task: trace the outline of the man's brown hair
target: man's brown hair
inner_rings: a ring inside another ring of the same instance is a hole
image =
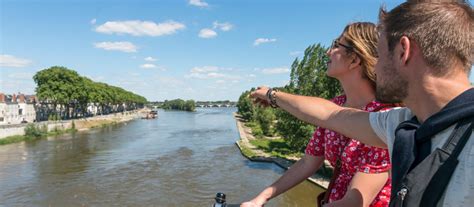
[[[389,51],[393,52],[395,46],[402,36],[406,36],[411,40],[417,43],[427,64],[433,69],[432,73],[437,76],[441,76],[451,73],[445,70],[453,65],[460,64],[463,66],[464,72],[468,73],[474,61],[474,13],[470,4],[461,0],[410,0],[387,12],[382,8],[380,9],[379,18],[381,30],[385,32],[388,44]]]

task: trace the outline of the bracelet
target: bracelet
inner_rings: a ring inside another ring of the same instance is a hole
[[[276,89],[269,88],[269,89],[266,94],[267,98],[269,103],[272,108],[277,108],[278,106],[276,102],[276,92],[278,92],[278,90]]]

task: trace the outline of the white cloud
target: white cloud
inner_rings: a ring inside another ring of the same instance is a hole
[[[194,6],[201,7],[207,7],[209,6],[208,3],[205,2],[201,0],[189,0],[189,4]]]
[[[229,69],[221,68],[220,68],[216,66],[204,66],[202,67],[196,67],[192,68],[189,74],[184,77],[186,78],[207,79],[213,79],[220,78],[218,79],[236,80],[240,79],[240,76],[226,74],[219,71],[226,71]]]
[[[148,69],[152,68],[156,68],[157,66],[153,64],[144,64],[139,66],[142,68]]]
[[[9,55],[3,54],[5,55],[0,55],[0,66],[3,67],[15,67],[19,68],[21,67],[25,67],[31,64],[31,61],[27,59],[20,58],[10,55]]]
[[[32,78],[34,75],[34,73],[24,72],[20,72],[22,73],[12,73],[8,75],[8,78],[12,79],[23,80],[32,80]]]
[[[213,23],[213,29],[219,29],[223,31],[228,31],[232,29],[233,27],[233,25],[227,22],[223,23],[218,23],[220,22],[216,21],[214,22]]]
[[[216,66],[204,66],[202,67],[194,67],[191,69],[191,73],[201,73],[214,72],[219,71],[219,68]]]
[[[97,20],[95,18],[91,20],[90,23],[91,24],[95,25],[93,24],[95,24]]]
[[[217,34],[214,30],[206,28],[205,29],[201,29],[198,36],[202,38],[213,38],[217,36]]]
[[[157,59],[152,57],[147,57],[143,60],[151,62],[157,61]]]
[[[179,30],[185,29],[185,25],[181,23],[173,21],[169,21],[161,23],[157,23],[150,21],[145,21],[133,20],[131,21],[109,21],[97,27],[96,31],[101,33],[110,34],[116,33],[117,34],[129,34],[135,36],[158,36],[174,34]]]
[[[8,79],[6,80],[0,80],[0,84],[2,88],[2,92],[8,94],[18,93],[18,92],[26,94],[34,94],[35,89],[36,85],[32,79]]]
[[[292,51],[288,54],[291,56],[298,56],[304,52],[300,51]]]
[[[288,68],[284,67],[278,67],[276,68],[266,68],[261,70],[262,73],[265,74],[279,74],[291,72],[290,71]]]
[[[249,74],[248,77],[253,78],[257,77],[256,76],[255,74]]]
[[[212,72],[214,73],[189,73],[191,74],[184,76],[187,78],[191,78],[204,79],[217,78],[221,78],[226,77],[226,75],[221,73],[216,73]]]
[[[209,78],[221,78],[226,76],[225,74],[212,72],[210,73],[208,73],[207,76]]]
[[[278,40],[274,38],[268,39],[270,38],[259,38],[254,41],[254,46],[257,46],[264,43],[275,42]]]
[[[125,52],[137,52],[137,48],[133,43],[129,42],[101,42],[97,43],[93,43],[96,48],[100,48],[106,50],[113,50]]]

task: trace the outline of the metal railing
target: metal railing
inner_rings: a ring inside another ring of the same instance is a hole
[[[241,205],[239,204],[227,204],[226,201],[226,195],[223,193],[219,192],[218,194],[217,192],[215,199],[214,197],[215,201],[215,203],[211,206],[214,207],[238,207]]]

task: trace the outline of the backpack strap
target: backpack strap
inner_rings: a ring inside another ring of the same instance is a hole
[[[474,120],[473,118],[469,119],[465,119],[459,122],[450,137],[445,144],[442,149],[444,151],[450,155],[446,161],[440,167],[434,175],[430,181],[421,199],[420,206],[436,206],[446,189],[459,161],[457,159],[471,135],[473,130]]]

